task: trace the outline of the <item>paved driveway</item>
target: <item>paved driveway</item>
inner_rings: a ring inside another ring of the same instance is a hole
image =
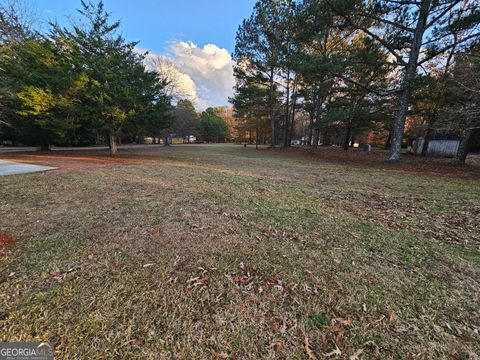
[[[0,161],[0,176],[6,175],[21,174],[51,170],[55,169],[57,168],[52,167],[36,165],[23,163],[19,163],[1,160]]]

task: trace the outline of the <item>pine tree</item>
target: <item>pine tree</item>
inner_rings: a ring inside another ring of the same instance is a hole
[[[269,112],[269,89],[265,84],[257,82],[253,79],[249,78],[246,74],[241,72],[241,69],[237,67],[235,70],[237,81],[235,88],[235,94],[230,100],[234,108],[235,117],[241,121],[241,125],[239,129],[242,133],[248,133],[251,141],[251,134],[255,134],[255,140],[256,148],[258,150],[260,129],[264,127],[265,119],[268,118]]]
[[[271,132],[271,146],[275,147],[278,135],[277,122],[277,115],[279,102],[277,78],[282,67],[282,53],[285,44],[288,25],[287,19],[289,11],[290,2],[285,0],[258,0],[255,6],[253,13],[249,19],[244,20],[237,32],[235,49],[233,58],[242,69],[242,71],[257,82],[267,84],[269,91],[268,103]]]

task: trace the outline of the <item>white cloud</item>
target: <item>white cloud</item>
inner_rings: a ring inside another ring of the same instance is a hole
[[[167,64],[165,68],[172,73],[179,83],[184,92],[188,94],[188,97],[195,101],[197,108],[201,109],[211,106],[226,105],[228,102],[228,97],[232,96],[234,83],[233,68],[234,62],[226,49],[221,48],[214,44],[207,44],[200,48],[192,42],[178,41],[171,44],[169,50],[169,54],[165,56],[155,56],[158,58],[163,58]]]

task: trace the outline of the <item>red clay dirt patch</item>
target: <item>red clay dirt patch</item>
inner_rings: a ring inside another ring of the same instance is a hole
[[[114,157],[106,155],[101,155],[77,153],[40,153],[37,152],[33,153],[16,153],[2,154],[1,159],[10,160],[22,163],[29,163],[56,167],[59,169],[52,171],[56,173],[60,172],[64,173],[73,172],[92,170],[114,164],[129,164],[144,163],[152,160],[154,158],[147,156],[143,156],[121,155]]]
[[[468,159],[466,167],[458,167],[452,164],[452,159],[436,157],[428,157],[409,155],[403,155],[400,163],[391,163],[387,162],[387,153],[383,151],[376,151],[369,153],[356,149],[350,149],[346,151],[338,147],[320,147],[315,151],[311,151],[306,147],[298,147],[300,148],[279,149],[279,151],[289,154],[307,156],[322,161],[339,164],[388,170],[419,175],[436,176],[441,176],[472,179],[480,179],[480,155],[470,155]]]
[[[14,237],[8,234],[1,232],[0,233],[0,247],[3,247],[11,244],[15,242],[16,240]]]

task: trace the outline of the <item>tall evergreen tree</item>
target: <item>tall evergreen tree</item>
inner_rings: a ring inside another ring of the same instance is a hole
[[[19,45],[27,39],[32,38],[37,35],[32,26],[34,20],[34,16],[30,10],[22,1],[0,0],[0,61],[3,65],[10,60],[14,55],[14,50],[21,49]],[[13,137],[17,131],[11,122],[15,115],[12,111],[12,84],[4,67],[0,66],[0,135],[7,133]]]
[[[224,119],[217,114],[213,108],[207,108],[201,115],[199,125],[199,130],[203,140],[211,142],[211,141],[215,142],[224,141],[228,134],[228,126]]]
[[[235,88],[235,94],[230,100],[234,108],[235,116],[236,118],[241,120],[241,130],[243,133],[248,132],[251,141],[252,134],[255,134],[255,140],[256,148],[258,150],[260,129],[264,127],[264,119],[268,117],[269,113],[269,89],[265,84],[252,81],[253,80],[246,77],[241,77],[238,68],[236,69],[237,77],[237,82]]]
[[[282,51],[285,44],[288,25],[287,19],[290,7],[290,2],[286,0],[259,0],[255,5],[253,13],[249,19],[244,20],[237,32],[235,49],[233,58],[242,69],[250,78],[254,78],[256,82],[268,84],[269,94],[268,105],[271,130],[271,146],[274,147],[278,137],[276,116],[279,98],[277,79],[282,66]]]
[[[311,124],[310,144],[313,150],[318,146],[320,131],[325,124],[322,120],[329,102],[332,98],[334,88],[336,81],[336,74],[342,74],[344,66],[341,60],[345,57],[344,53],[347,49],[350,33],[335,26],[335,18],[323,1],[311,0],[305,0],[298,9],[296,26],[300,29],[296,38],[298,50],[294,57],[294,63],[295,71],[301,75],[302,83],[302,92],[304,99],[304,106],[310,114]]]
[[[344,58],[338,60],[342,67],[342,75],[338,75],[340,80],[332,90],[333,95],[333,102],[338,104],[332,104],[333,114],[333,118],[342,123],[345,129],[344,142],[343,146],[346,151],[355,131],[366,130],[374,126],[375,122],[381,119],[382,97],[377,95],[383,92],[389,83],[386,79],[390,69],[385,52],[375,42],[358,32],[350,41],[347,48],[343,54]],[[331,115],[326,117],[332,119]]]
[[[30,142],[41,144],[43,149],[48,149],[52,142],[64,142],[70,132],[78,126],[78,119],[71,113],[71,107],[78,99],[78,94],[85,85],[86,81],[85,77],[75,72],[71,65],[71,59],[68,49],[57,44],[53,39],[38,35],[22,42],[15,42],[3,49],[2,66],[8,86],[12,89],[11,105],[15,113],[12,125],[25,136],[30,136]]]
[[[178,101],[178,102],[173,111],[174,120],[170,129],[176,136],[183,137],[193,135],[198,136],[199,117],[195,109],[193,104],[190,100],[186,99],[182,99]]]
[[[73,44],[75,48],[75,68],[84,73],[88,79],[81,102],[81,110],[85,121],[92,121],[95,127],[105,135],[108,141],[112,156],[117,153],[117,138],[121,135],[123,125],[137,120],[149,121],[147,128],[154,126],[159,128],[167,126],[169,106],[170,99],[161,92],[166,84],[154,73],[148,73],[145,69],[143,64],[144,56],[135,50],[136,42],[128,42],[119,33],[120,22],[111,22],[109,13],[105,10],[103,1],[93,4],[82,1],[82,7],[80,11],[86,23],[74,25],[72,30],[64,29],[60,31],[67,41]]]

